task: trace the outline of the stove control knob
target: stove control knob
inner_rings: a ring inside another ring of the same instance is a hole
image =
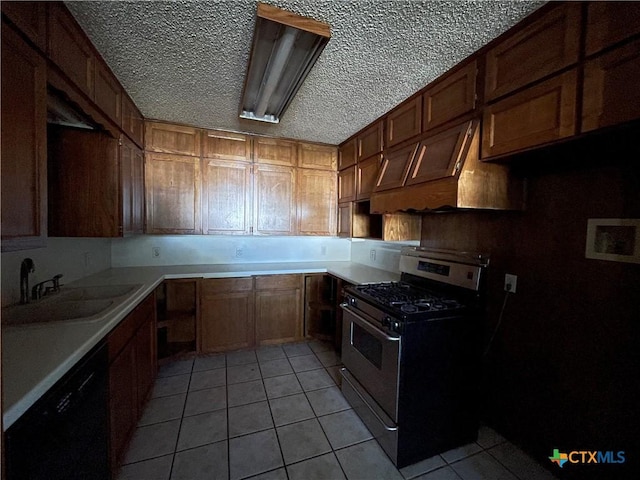
[[[357,299],[353,297],[349,297],[348,300],[348,304],[354,307],[358,306],[357,305]]]
[[[392,322],[391,317],[387,316],[382,319],[382,326],[387,327],[391,327]]]
[[[392,331],[399,332],[400,330],[400,322],[395,321],[391,323],[390,327]]]

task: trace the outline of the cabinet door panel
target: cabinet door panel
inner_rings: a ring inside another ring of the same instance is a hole
[[[338,202],[343,202],[354,201],[356,198],[356,166],[354,165],[346,169],[342,170],[338,173]]]
[[[46,3],[37,1],[2,1],[0,5],[3,13],[43,52],[46,50],[46,25],[47,21],[46,14]]]
[[[379,175],[376,181],[375,192],[386,190],[403,186],[407,176],[418,146],[416,143],[385,154],[383,160]]]
[[[95,73],[95,103],[110,119],[120,126],[122,123],[121,111],[122,103],[122,90],[116,78],[112,75],[108,67],[101,62],[96,60]]]
[[[466,153],[465,147],[469,145],[473,134],[472,127],[472,122],[465,122],[464,124],[424,140],[420,144],[405,185],[411,185],[455,175]]]
[[[386,122],[386,146],[387,148],[400,143],[413,137],[421,132],[422,106],[422,97],[418,97],[391,112],[388,116]]]
[[[357,149],[357,139],[354,138],[340,147],[338,154],[338,169],[341,170],[353,165],[356,163]]]
[[[94,66],[95,58],[90,43],[71,15],[64,6],[51,3],[49,7],[49,20],[48,24],[49,38],[49,47],[48,51],[50,59],[59,66],[66,76],[70,78],[76,86],[92,99],[94,98]]]
[[[2,250],[6,251],[45,246],[47,234],[47,160],[46,147],[47,143],[46,116],[46,61],[32,49],[9,27],[2,24],[2,72],[1,89],[2,115],[1,156]]]
[[[122,137],[119,152],[121,185],[122,205],[122,219],[123,235],[131,235],[133,228],[133,149],[132,151],[133,143]]]
[[[149,151],[191,156],[200,157],[200,130],[195,128],[170,124],[151,122],[145,122],[146,138],[146,143],[145,148]]]
[[[250,234],[251,220],[251,165],[247,163],[221,160],[211,160],[203,159],[203,231],[207,234]]]
[[[348,238],[352,236],[352,216],[353,202],[338,205],[338,237],[346,237]]]
[[[122,106],[121,110],[122,120],[122,129],[139,147],[144,148],[144,120],[140,112],[130,98],[123,91],[122,98]]]
[[[111,364],[109,368],[109,389],[110,433],[111,463],[112,470],[116,471],[124,454],[132,431],[136,424],[137,418],[137,392],[135,387],[136,377],[135,363],[136,361],[134,345],[132,341]]]
[[[423,108],[423,131],[445,123],[475,109],[477,61],[473,61],[465,67],[450,75],[425,92],[423,96],[424,103]]]
[[[134,340],[135,345],[136,363],[136,388],[138,412],[141,413],[145,402],[154,384],[156,373],[156,324],[153,316],[149,316],[138,331]]]
[[[498,102],[485,108],[483,122],[482,154],[483,158],[516,151],[547,143],[575,134],[576,82],[576,71],[572,70]]]
[[[336,207],[337,203],[336,184],[336,172],[310,169],[297,169],[298,209],[297,213],[298,223],[298,235],[336,235]]]
[[[200,184],[200,159],[193,157],[147,153],[145,163],[147,219],[147,233],[172,233],[193,234],[201,232]]]
[[[640,41],[636,41],[586,62],[584,71],[582,124],[582,131],[588,131],[603,127],[610,126],[640,118],[640,89],[637,84],[640,74]]]
[[[144,155],[141,149],[132,146],[132,172],[133,176],[132,193],[132,215],[131,234],[142,234],[144,231],[144,215],[145,209],[144,198],[145,194],[144,185]]]
[[[383,122],[379,121],[374,125],[366,130],[357,137],[358,147],[358,161],[368,158],[382,151],[383,145]]]
[[[486,71],[485,100],[489,101],[568,66],[578,60],[581,11],[581,4],[577,2],[566,2],[558,6],[530,25],[519,31],[489,51],[486,56]]]
[[[269,138],[261,138],[259,137],[254,139],[254,161],[257,163],[279,165],[295,167],[297,163],[298,151],[298,146],[296,142]]]
[[[233,292],[234,291],[219,292],[216,284],[204,279],[201,285],[201,309],[199,329],[199,350],[203,352],[229,350],[253,346],[254,337],[253,294],[252,290]]]
[[[333,146],[312,144],[302,143],[298,143],[298,166],[302,168],[329,170],[335,171],[337,166],[337,148]]]
[[[203,135],[203,157],[207,158],[233,160],[247,161],[251,161],[251,152],[250,137],[240,134],[230,132],[216,131],[206,131]]]
[[[632,36],[640,33],[640,2],[589,2],[588,9],[586,31],[586,41],[585,50],[587,55],[591,55],[607,47]]]
[[[256,291],[255,311],[256,319],[256,339],[258,345],[299,340],[302,336],[301,297],[301,288],[293,290],[274,290]]]
[[[369,199],[373,191],[382,161],[382,155],[378,154],[370,158],[358,162],[357,167],[357,189],[356,196],[357,200],[364,200]]]
[[[296,216],[295,193],[295,175],[294,168],[266,165],[255,165],[254,170],[254,183],[256,191],[254,199],[254,233],[259,234],[290,235],[295,234]]]

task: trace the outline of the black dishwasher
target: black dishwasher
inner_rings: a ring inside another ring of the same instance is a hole
[[[108,448],[107,381],[108,351],[103,342],[93,349],[6,431],[6,471],[8,480],[65,479],[109,479]]]

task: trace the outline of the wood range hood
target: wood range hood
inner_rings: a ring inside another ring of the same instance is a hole
[[[371,213],[381,214],[402,211],[420,212],[447,211],[456,209],[522,210],[524,206],[524,179],[514,177],[507,165],[480,162],[480,129],[478,120],[470,120],[436,135],[385,152],[384,157],[371,199],[370,208]]]

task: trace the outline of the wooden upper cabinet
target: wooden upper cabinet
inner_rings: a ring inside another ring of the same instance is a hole
[[[340,237],[352,237],[352,228],[353,202],[347,202],[349,203],[338,204],[338,228],[337,235]]]
[[[366,159],[358,162],[357,167],[357,174],[356,197],[357,200],[364,200],[369,199],[374,189],[382,161],[382,154],[378,154]]]
[[[417,135],[421,132],[422,108],[422,97],[418,97],[395,109],[387,116],[386,123],[386,146],[387,148],[400,143]]]
[[[198,352],[211,352],[231,350],[253,346],[255,337],[253,277],[241,278],[203,279],[200,284],[200,314],[198,320]]]
[[[340,147],[338,153],[338,169],[342,170],[355,164],[357,159],[357,138],[354,138]]]
[[[244,162],[213,159],[204,159],[202,163],[203,172],[203,234],[236,234],[241,235],[250,233],[252,218],[251,214],[252,200],[252,189],[251,164]]]
[[[588,4],[585,51],[586,55],[591,55],[605,48],[635,35],[640,34],[640,2],[635,1],[623,2],[605,2],[593,1]]]
[[[2,251],[16,250],[46,246],[47,233],[47,160],[46,61],[8,26],[3,23],[2,28],[1,83],[1,161]],[[6,5],[2,2],[3,11]]]
[[[577,2],[562,2],[540,18],[491,49],[486,55],[486,68],[485,101],[490,101],[544,77],[578,61],[581,20],[581,4]]]
[[[441,125],[462,115],[471,112],[475,109],[476,95],[477,62],[475,60],[442,80],[424,92],[423,97],[423,113],[422,130],[426,131],[434,127]]]
[[[100,61],[96,60],[95,69],[95,103],[111,120],[119,126],[123,125],[121,112],[122,106],[122,90],[120,85],[107,66]]]
[[[297,212],[298,225],[297,233],[301,235],[321,235],[330,236],[336,234],[336,209],[337,205],[336,182],[336,172],[310,169],[297,169],[296,185],[298,193]]]
[[[120,173],[122,189],[122,213],[123,235],[140,234],[144,232],[144,156],[141,150],[130,140],[126,137],[122,136],[120,142]]]
[[[577,75],[575,69],[557,76],[502,100],[485,108],[483,118],[482,147],[482,157],[485,158],[526,149],[574,135],[576,131],[575,119],[576,113],[576,81]]]
[[[192,157],[154,153],[147,153],[145,160],[146,218],[147,233],[182,234],[194,234],[201,233],[200,169],[200,159]]]
[[[277,139],[275,138],[257,137],[253,139],[254,145],[254,162],[264,164],[270,164],[295,167],[297,165],[298,151],[297,142]]]
[[[355,165],[340,171],[338,174],[338,202],[348,202],[356,200],[356,166]]]
[[[640,74],[640,40],[611,51],[586,62],[584,69],[582,123],[582,132],[590,131],[598,128],[610,126],[640,118],[640,89],[637,84]]]
[[[304,143],[300,142],[298,145],[298,167],[305,168],[327,170],[335,171],[337,166],[337,149],[335,146]]]
[[[412,185],[455,175],[461,166],[470,145],[474,130],[474,122],[466,122],[458,126],[422,141],[419,146],[405,185]]]
[[[418,147],[418,142],[386,153],[383,158],[382,165],[375,185],[374,192],[382,191],[403,186],[407,176]]]
[[[0,6],[2,11],[16,26],[21,31],[42,51],[46,51],[47,40],[46,29],[47,22],[46,11],[46,2],[36,1],[1,1]]]
[[[200,157],[200,130],[192,127],[154,122],[145,122],[145,149],[152,152],[167,153],[192,156],[196,157]]]
[[[383,121],[379,121],[357,136],[357,157],[358,161],[368,158],[382,151],[383,147]]]
[[[253,211],[254,221],[254,234],[289,235],[295,234],[296,217],[295,172],[294,167],[287,167],[271,165],[254,165],[254,186],[255,190]]]
[[[144,118],[133,102],[124,91],[121,96],[122,100],[122,106],[121,110],[122,120],[121,125],[123,130],[139,147],[144,148]]]
[[[94,71],[95,57],[90,43],[68,10],[61,4],[49,3],[48,32],[48,53],[50,58],[78,88],[90,98],[94,99]]]
[[[209,130],[203,133],[203,146],[202,157],[207,158],[248,161],[251,159],[251,146],[250,138],[246,135],[230,132]]]

